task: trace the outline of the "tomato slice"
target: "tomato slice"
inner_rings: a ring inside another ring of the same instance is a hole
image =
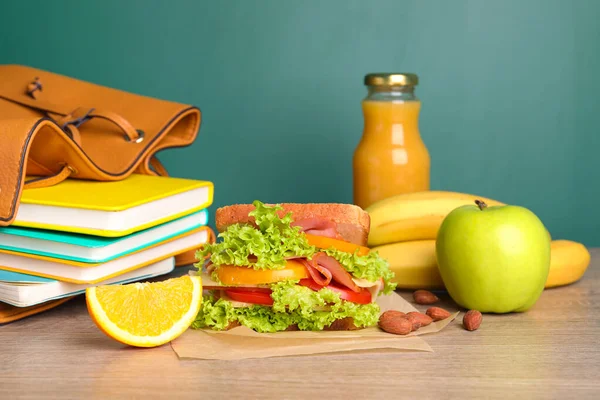
[[[219,279],[223,285],[252,285],[270,283],[286,280],[298,280],[306,278],[309,276],[305,266],[299,262],[294,260],[288,260],[286,265],[283,269],[275,270],[256,270],[251,268],[226,265],[221,265],[217,270],[217,274]]]
[[[271,291],[270,289],[266,289],[269,292],[265,292],[264,288],[244,288],[242,289],[234,288],[224,290],[225,294],[230,298],[235,301],[257,304],[264,305],[273,305],[273,300],[270,295]]]
[[[350,289],[341,286],[333,282],[325,287],[327,288],[340,294],[340,298],[354,303],[361,304],[367,304],[371,303],[372,298],[370,292],[362,287],[360,292],[355,292]],[[299,281],[300,285],[308,287],[314,291],[318,291],[324,288],[323,286],[321,286],[312,279],[303,279]]]
[[[332,247],[340,251],[354,254],[353,253],[358,249],[358,255],[363,256],[367,255],[371,250],[367,247],[361,246],[356,244],[340,240],[316,235],[309,234],[305,234],[309,244],[323,249],[331,248]]]

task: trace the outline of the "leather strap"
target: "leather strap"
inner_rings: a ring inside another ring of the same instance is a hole
[[[149,175],[160,176],[169,176],[168,172],[164,166],[156,156],[155,154],[151,154],[137,167],[136,173]]]
[[[83,123],[93,118],[97,118],[104,119],[116,125],[124,133],[124,137],[126,141],[140,142],[144,139],[143,132],[134,128],[125,118],[113,112],[106,110],[100,110],[92,108],[79,107],[70,113],[56,120],[57,124],[64,129],[68,129],[72,132],[76,132],[78,127]],[[79,136],[78,131],[75,135]]]
[[[161,176],[169,176],[169,175],[166,169],[160,161],[154,154],[150,159],[149,162],[151,166],[156,173]]]
[[[0,325],[22,319],[29,316],[37,314],[56,307],[74,298],[74,296],[46,302],[36,305],[25,307],[18,307],[3,303],[0,302]]]
[[[55,185],[63,181],[68,178],[71,174],[75,172],[73,168],[66,164],[62,168],[58,173],[54,175],[36,178],[28,181],[24,183],[24,189],[28,189],[41,188]]]

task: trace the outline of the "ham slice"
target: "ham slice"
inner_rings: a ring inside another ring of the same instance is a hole
[[[309,274],[314,281],[321,286],[328,286],[332,279],[332,273],[327,269],[319,265],[313,260],[309,260],[305,259],[298,260],[306,267]]]
[[[216,267],[215,266],[212,262],[213,261],[209,261],[205,264],[205,268],[208,275],[212,274],[212,273]]]
[[[332,257],[323,252],[320,252],[315,254],[312,260],[314,263],[328,270],[331,274],[333,280],[357,293],[361,291],[360,287],[353,281],[352,277],[335,258]]]
[[[332,221],[326,219],[318,218],[305,218],[291,223],[292,226],[300,226],[305,233],[314,235],[327,237],[337,239],[342,239],[336,229],[336,224]]]

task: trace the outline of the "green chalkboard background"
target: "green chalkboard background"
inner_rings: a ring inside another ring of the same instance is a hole
[[[573,0],[333,1],[127,1],[112,0],[94,1],[3,1],[0,13],[0,63],[23,63],[133,92],[198,105],[204,113],[198,142],[188,148],[165,151],[158,155],[174,176],[213,180],[216,190],[214,206],[253,200],[351,202],[351,157],[363,129],[360,102],[365,94],[363,74],[375,71],[408,71],[418,73],[422,81],[416,90],[423,103],[420,128],[432,157],[432,189],[469,192],[528,207],[541,217],[555,238],[575,239],[589,246],[600,246],[600,100],[600,0]]]

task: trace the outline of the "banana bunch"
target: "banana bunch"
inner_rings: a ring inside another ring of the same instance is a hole
[[[498,201],[474,195],[444,191],[424,191],[393,196],[379,201],[366,208],[370,216],[371,224],[368,242],[369,247],[392,243],[415,240],[435,239],[440,226],[444,218],[454,209],[463,205],[472,205],[476,199],[484,201],[488,206],[506,205]]]
[[[488,206],[505,205],[501,202],[476,195],[444,191],[425,191],[394,196],[375,203],[366,209],[371,219],[371,228],[368,245],[390,263],[390,267],[395,274],[395,282],[400,289],[443,289],[444,285],[437,267],[435,252],[435,239],[443,219],[455,208],[463,205],[474,204],[475,199],[483,200]],[[547,288],[571,284],[582,277],[590,263],[590,253],[583,244],[567,240],[552,240],[551,245],[551,263],[549,275],[545,287]]]

